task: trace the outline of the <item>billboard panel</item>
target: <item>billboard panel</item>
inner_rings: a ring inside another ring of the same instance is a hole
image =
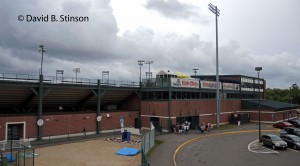
[[[217,83],[214,81],[202,81],[201,79],[200,84],[201,82],[201,88],[206,89],[216,89],[217,87]],[[219,81],[219,89],[221,89],[221,84]]]
[[[199,88],[199,80],[197,79],[193,79],[177,78],[171,78],[171,86],[174,87],[192,88]]]
[[[239,84],[229,83],[223,83],[223,89],[226,90],[239,90]]]

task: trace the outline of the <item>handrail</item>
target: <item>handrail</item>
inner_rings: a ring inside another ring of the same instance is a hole
[[[80,78],[66,77],[48,76],[44,76],[44,78],[43,82],[50,84],[63,84],[82,85],[97,85],[98,83],[98,79]],[[0,76],[0,80],[6,81],[21,82],[25,82],[38,83],[39,81],[39,76],[37,75],[22,74],[8,73],[2,73]],[[107,86],[118,87],[139,87],[139,83],[138,82],[126,81],[106,80],[100,80],[101,85]]]

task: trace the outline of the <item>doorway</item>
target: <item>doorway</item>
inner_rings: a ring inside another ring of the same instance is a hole
[[[7,124],[7,134],[6,136],[7,140],[17,140],[24,139],[24,125],[23,123],[19,123],[17,124]]]
[[[194,127],[199,125],[199,116],[189,116],[187,117],[177,117],[176,119],[176,123],[181,124],[185,123],[186,121],[191,123],[190,125],[190,129],[196,129],[196,127]]]
[[[158,132],[162,132],[162,128],[160,124],[160,118],[158,117],[150,117],[150,122],[152,122],[153,126],[154,126],[156,131]]]

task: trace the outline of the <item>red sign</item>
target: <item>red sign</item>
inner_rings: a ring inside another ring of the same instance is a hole
[[[199,80],[195,79],[187,79],[181,78],[183,79],[177,78],[171,78],[171,86],[173,87],[177,87],[192,88],[199,88]]]

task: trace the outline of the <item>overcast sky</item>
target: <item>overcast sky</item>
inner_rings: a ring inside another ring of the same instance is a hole
[[[41,55],[38,51],[38,46],[43,44],[46,49],[43,66],[43,74],[54,76],[57,69],[63,69],[65,76],[76,77],[73,68],[80,68],[81,70],[77,77],[92,78],[101,78],[102,71],[110,70],[110,79],[122,81],[139,81],[139,67],[136,60],[155,61],[151,66],[151,71],[155,74],[161,70],[168,70],[172,73],[182,72],[188,74],[193,74],[192,68],[199,68],[197,75],[216,74],[215,32],[215,15],[207,8],[209,3],[216,5],[220,10],[220,15],[218,19],[219,31],[219,74],[231,74],[257,76],[254,68],[260,65],[263,69],[259,75],[267,80],[267,88],[288,88],[294,83],[300,84],[300,41],[299,0],[208,0],[80,0],[59,0],[55,1],[49,0],[0,0],[0,73],[13,73],[38,75],[41,63]],[[85,16],[89,18],[88,22],[53,22],[49,19],[54,14],[59,21],[59,15],[80,16]],[[33,22],[27,19],[27,15],[34,16],[50,16],[48,21]],[[143,78],[150,67],[145,64],[142,68]],[[24,21],[19,21],[20,15],[24,17]]]

